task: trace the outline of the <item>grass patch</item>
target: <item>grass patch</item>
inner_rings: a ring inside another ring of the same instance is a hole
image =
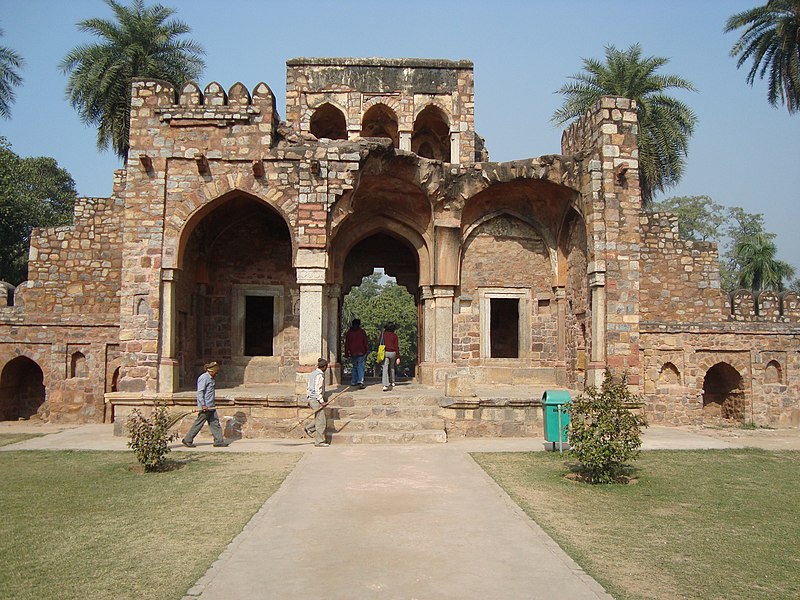
[[[112,599],[179,599],[193,585],[266,500],[276,491],[301,456],[294,454],[193,453],[170,461],[171,469],[164,473],[143,474],[131,453],[111,452],[78,452],[12,451],[0,453],[0,470],[3,480],[0,490],[0,598],[41,600],[73,598]]]
[[[477,463],[577,562],[618,600],[709,600],[795,599],[800,597],[800,555],[797,551],[800,527],[800,451],[773,452],[751,449],[714,451],[647,451],[636,462],[636,485],[589,485],[565,479],[573,466],[569,458],[553,453],[474,453]]]
[[[0,433],[0,447],[9,445],[24,441],[30,439],[42,436],[44,434],[26,433]]]

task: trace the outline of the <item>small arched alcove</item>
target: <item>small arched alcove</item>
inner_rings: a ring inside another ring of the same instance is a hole
[[[343,140],[347,139],[347,129],[345,116],[341,110],[331,104],[326,102],[317,108],[314,112],[310,120],[310,131],[317,139],[326,138],[333,140]]]
[[[362,137],[381,137],[391,139],[395,148],[399,147],[398,124],[398,120],[397,116],[393,110],[384,104],[375,104],[367,110],[362,119]]]
[[[440,108],[430,105],[422,110],[415,119],[411,142],[411,150],[422,157],[447,162],[451,162],[450,139],[450,128],[445,114]]]
[[[47,398],[44,383],[44,376],[42,370],[36,362],[25,356],[19,356],[8,362],[3,369],[0,375],[0,420],[11,420],[26,419],[36,414]]]
[[[723,362],[719,362],[706,371],[703,383],[703,414],[704,422],[710,423],[717,422],[740,423],[744,422],[745,412],[745,395],[743,379],[740,373],[730,364]]]

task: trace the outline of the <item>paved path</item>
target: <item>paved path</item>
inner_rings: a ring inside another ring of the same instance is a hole
[[[611,598],[583,571],[470,459],[469,451],[541,451],[546,445],[542,439],[465,439],[441,444],[382,446],[336,446],[316,449],[303,440],[238,440],[226,449],[215,449],[201,437],[196,452],[301,452],[306,454],[291,474],[186,596],[186,600],[293,599],[317,598],[340,599],[542,599],[563,598],[569,600]],[[643,433],[644,449],[718,449],[748,446],[800,449],[800,432],[796,429],[758,432],[710,432],[706,430],[651,427]],[[66,427],[0,423],[0,432],[38,431],[47,435],[0,449],[72,449],[125,450],[126,438],[114,437],[110,424]]]

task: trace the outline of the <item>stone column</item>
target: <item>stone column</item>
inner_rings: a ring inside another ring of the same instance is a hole
[[[338,384],[341,380],[341,375],[340,368],[341,364],[339,339],[340,323],[339,302],[341,290],[341,285],[330,285],[326,287],[327,303],[327,307],[325,315],[325,324],[326,338],[322,356],[327,358],[330,363],[329,372],[329,381]]]
[[[158,393],[172,393],[177,391],[178,379],[178,364],[175,358],[175,348],[176,344],[175,333],[176,320],[175,285],[175,269],[162,269],[162,297],[160,321],[161,329],[160,333],[161,343],[159,358]]]
[[[606,304],[605,271],[589,270],[589,286],[591,297],[591,341],[590,360],[587,370],[587,385],[601,386],[606,366],[605,362],[606,354]]]
[[[450,286],[434,286],[433,292],[435,300],[435,362],[439,364],[451,364],[453,361],[453,315],[454,287]]]
[[[461,162],[460,157],[460,132],[456,131],[450,133],[451,159],[451,163],[455,164],[459,164]]]
[[[399,149],[411,152],[411,139],[412,133],[409,131],[399,131]]]
[[[325,335],[323,328],[325,307],[323,295],[325,280],[325,268],[306,267],[297,269],[297,279],[300,289],[299,311],[300,315],[299,338],[299,365],[316,366],[317,359],[323,355]]]
[[[423,305],[423,344],[422,353],[420,357],[422,363],[433,363],[435,359],[435,303],[433,293],[433,288],[429,286],[423,286],[421,289],[420,300]]]

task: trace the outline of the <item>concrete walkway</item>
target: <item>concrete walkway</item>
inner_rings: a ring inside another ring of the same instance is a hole
[[[542,439],[468,439],[428,445],[362,446],[337,445],[316,449],[305,440],[239,440],[226,449],[216,449],[200,438],[197,452],[302,452],[306,454],[278,491],[264,505],[185,598],[210,600],[327,598],[352,600],[382,598],[393,599],[563,598],[573,600],[610,598],[600,586],[580,569],[470,458],[468,451],[541,451],[546,445]],[[800,449],[800,430],[778,430],[764,435],[708,435],[708,431],[653,427],[644,432],[644,449],[707,449],[744,447],[767,439],[765,446]],[[87,425],[75,427],[40,426],[43,437],[0,448],[0,451],[27,449],[125,450],[126,438],[114,437],[110,425]],[[37,426],[1,423],[0,432],[37,431]]]

